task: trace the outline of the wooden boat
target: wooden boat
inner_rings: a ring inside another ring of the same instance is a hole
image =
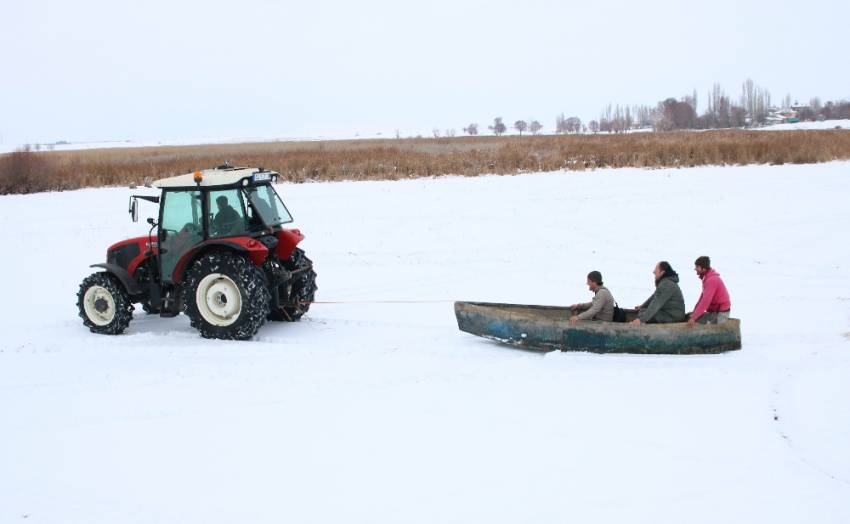
[[[741,348],[740,320],[732,319],[720,325],[697,325],[689,328],[686,323],[632,325],[624,323],[593,321],[582,321],[572,326],[568,320],[575,313],[566,307],[470,302],[455,302],[455,311],[460,331],[524,348],[538,350],[585,351],[601,353],[682,354],[718,353]],[[628,322],[636,317],[636,310],[625,310]]]

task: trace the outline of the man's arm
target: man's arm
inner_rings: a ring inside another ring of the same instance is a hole
[[[577,316],[579,320],[585,320],[592,319],[595,315],[601,311],[604,302],[602,298],[598,293],[590,304],[590,308],[585,311]]]
[[[718,286],[715,279],[711,279],[705,283],[702,294],[697,304],[694,308],[693,312],[690,318],[693,322],[697,320],[706,312],[714,297],[717,291]]]

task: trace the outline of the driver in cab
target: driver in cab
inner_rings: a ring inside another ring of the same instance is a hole
[[[240,221],[241,217],[233,207],[229,205],[227,197],[223,195],[216,199],[218,210],[212,221],[212,228],[215,233],[220,235],[229,233]]]

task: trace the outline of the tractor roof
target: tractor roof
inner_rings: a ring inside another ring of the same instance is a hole
[[[278,174],[261,168],[238,167],[222,166],[216,168],[193,172],[182,175],[161,179],[153,182],[153,186],[160,188],[199,187],[231,186],[238,183],[244,179],[252,180],[252,177],[257,173],[268,173],[270,176],[264,180],[272,180],[272,176],[276,178]],[[201,182],[197,183],[195,179],[198,173],[201,177]]]

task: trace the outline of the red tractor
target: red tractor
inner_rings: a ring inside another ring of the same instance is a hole
[[[204,338],[245,340],[253,337],[266,320],[297,321],[309,308],[317,288],[312,263],[297,246],[305,238],[298,229],[287,229],[282,226],[293,219],[273,187],[279,173],[261,169],[225,166],[160,180],[153,184],[162,190],[160,196],[133,195],[129,209],[133,221],[138,221],[139,199],[159,204],[159,219],[148,218],[151,230],[148,235],[119,242],[107,248],[107,263],[91,265],[103,269],[84,279],[77,295],[78,314],[93,333],[121,334],[132,319],[133,303],[140,303],[146,312],[172,318],[183,311]]]

